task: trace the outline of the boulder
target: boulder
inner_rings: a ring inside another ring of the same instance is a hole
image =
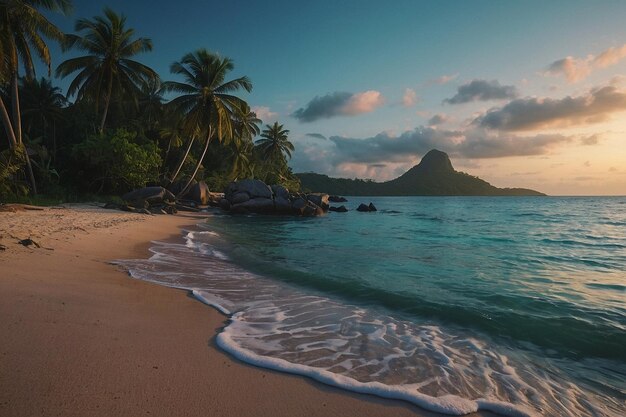
[[[274,212],[274,201],[270,198],[254,198],[249,200],[242,203],[238,204],[232,206],[231,210],[236,209],[244,209],[249,212],[253,213],[264,214],[270,214]]]
[[[220,202],[224,197],[224,193],[209,192],[209,200],[208,204],[215,207],[219,206]]]
[[[289,213],[293,211],[291,203],[288,198],[276,197],[274,198],[275,208],[275,209],[277,213]]]
[[[250,200],[250,195],[246,192],[237,192],[231,197],[230,201],[233,205],[236,204],[240,204]]]
[[[346,212],[349,210],[343,205],[342,205],[338,207],[333,206],[329,207],[329,211],[338,212]]]
[[[377,211],[376,207],[370,202],[370,204],[368,205],[361,203],[356,210],[362,212],[372,212]]]
[[[300,197],[301,198],[296,198],[291,204],[293,209],[298,210],[302,210],[307,205],[307,201]]]
[[[227,211],[228,211],[231,209],[231,205],[230,201],[224,198],[222,198],[219,202],[219,206],[222,210]]]
[[[272,189],[262,181],[254,179],[247,179],[236,182],[233,182],[228,185],[225,191],[225,198],[230,200],[233,195],[239,192],[247,192],[249,196],[253,199],[257,198],[261,198],[272,199]]]
[[[271,186],[271,189],[275,198],[289,199],[289,191],[284,187],[280,185],[276,184]]]
[[[334,195],[332,195],[328,198],[330,202],[345,202],[349,201],[345,198],[340,196]]]
[[[329,198],[328,194],[322,194],[316,193],[314,194],[308,194],[306,195],[306,199],[311,202],[325,211],[328,211],[329,205]]]
[[[147,187],[135,190],[132,191],[123,195],[122,199],[131,206],[144,208],[148,205],[155,204],[160,204],[166,202],[175,202],[175,197],[171,192],[160,186],[155,186],[153,187]]]
[[[198,204],[203,205],[208,205],[210,192],[208,187],[205,182],[201,181],[202,182],[196,182],[191,185],[187,193],[182,198],[193,201]]]

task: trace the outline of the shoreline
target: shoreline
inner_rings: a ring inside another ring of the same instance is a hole
[[[126,272],[109,262],[116,259],[147,258],[151,241],[181,238],[181,229],[192,227],[204,217],[199,215],[149,216],[83,207],[20,213],[2,213],[0,220],[0,240],[8,249],[0,253],[0,337],[4,340],[0,353],[0,411],[3,416],[65,415],[98,416],[149,415],[292,416],[362,415],[367,416],[440,416],[404,402],[349,392],[305,378],[258,367],[239,361],[218,348],[214,339],[229,318],[194,298],[169,288],[130,278]],[[13,243],[14,237],[30,237],[42,245],[42,249],[29,249]],[[494,415],[483,411],[472,415]]]

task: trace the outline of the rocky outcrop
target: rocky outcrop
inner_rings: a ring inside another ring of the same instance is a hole
[[[369,205],[362,203],[361,203],[356,210],[360,212],[374,212],[378,210],[376,208],[371,201]]]
[[[123,195],[124,204],[121,205],[112,203],[105,206],[105,208],[111,208],[148,214],[173,214],[177,212],[175,196],[171,192],[164,188],[159,186],[146,187],[129,192]]]
[[[333,195],[329,196],[329,201],[332,202],[347,202],[348,200],[344,197],[336,195]]]
[[[346,212],[349,210],[344,206],[346,205],[342,205],[338,207],[332,206],[329,209],[329,211],[337,212],[344,213],[342,212]]]
[[[260,214],[272,214],[306,216],[321,216],[329,210],[329,202],[328,195],[319,193],[312,194],[290,193],[285,187],[278,185],[269,186],[260,180],[253,180],[249,179],[231,183],[226,187],[223,199],[220,200],[219,205],[224,211],[235,214],[255,213]]]

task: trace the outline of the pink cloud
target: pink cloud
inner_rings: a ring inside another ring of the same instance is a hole
[[[256,113],[257,117],[266,123],[270,121],[275,121],[279,115],[277,112],[272,112],[269,107],[265,106],[255,106],[251,108],[251,110]]]
[[[575,83],[584,79],[590,75],[594,70],[601,69],[617,64],[626,57],[626,44],[620,47],[613,47],[601,52],[598,56],[589,55],[585,58],[578,58],[569,56],[551,63],[544,75],[558,76],[563,75],[569,83]]]
[[[384,99],[380,91],[371,90],[355,94],[354,93],[342,108],[341,112],[346,115],[354,115],[371,112],[384,104]]]
[[[405,107],[409,107],[413,106],[417,103],[418,99],[416,92],[412,89],[410,88],[406,88],[403,95],[402,102]]]

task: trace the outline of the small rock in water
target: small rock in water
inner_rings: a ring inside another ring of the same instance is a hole
[[[349,210],[344,206],[346,205],[342,205],[338,207],[332,206],[329,209],[329,211],[338,212],[344,213],[342,212],[346,212]]]
[[[369,206],[363,203],[362,203],[358,206],[357,211],[362,212],[372,212],[377,211],[376,207],[370,202]]]

